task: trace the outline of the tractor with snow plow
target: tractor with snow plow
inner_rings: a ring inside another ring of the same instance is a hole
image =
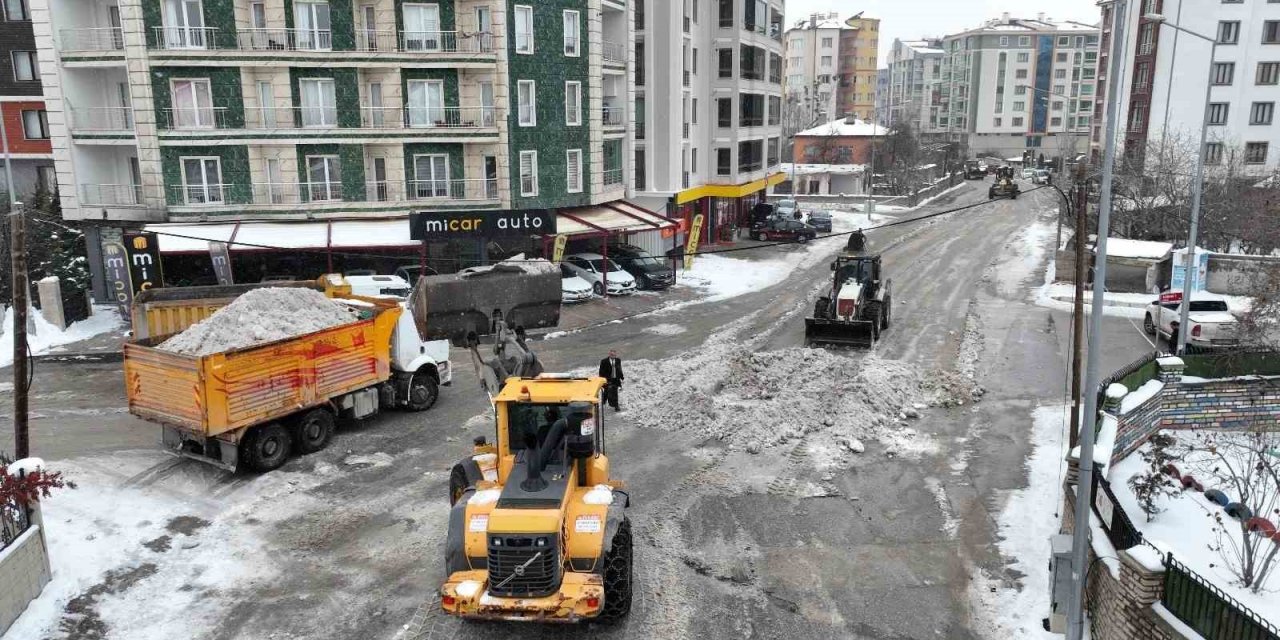
[[[1020,188],[1015,179],[1014,168],[1008,165],[997,168],[995,178],[989,189],[989,199],[1003,198],[1016,199],[1020,192]]]
[[[882,279],[880,255],[866,253],[865,238],[861,231],[855,231],[850,237],[846,250],[831,263],[833,274],[831,291],[816,301],[813,314],[805,320],[805,346],[824,345],[871,347],[879,340],[882,331],[889,328],[892,302],[890,279]]]

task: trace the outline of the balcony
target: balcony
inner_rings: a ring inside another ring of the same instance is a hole
[[[108,27],[106,28],[86,28],[62,29],[59,33],[59,44],[63,52],[89,52],[122,51],[124,47],[123,29]]]
[[[621,185],[623,181],[623,170],[620,168],[605,168],[603,172],[603,181],[605,186]]]
[[[602,110],[602,117],[603,125],[607,127],[620,127],[625,126],[625,108],[620,106],[611,106],[605,105]]]
[[[134,127],[133,109],[126,107],[104,107],[100,108],[71,108],[71,130],[76,131],[132,131]]]
[[[170,108],[162,109],[159,125],[160,129],[179,130],[241,128],[229,126],[227,117],[228,109],[224,107],[192,107],[190,108]]]
[[[172,108],[162,110],[160,129],[177,130],[225,129],[325,129],[344,128],[367,129],[438,129],[461,130],[495,127],[497,115],[496,107],[471,106],[467,107],[361,107],[359,122],[348,122],[340,118],[339,110],[335,107],[302,107],[252,108],[245,110],[243,125],[229,121],[227,107],[189,108]],[[103,114],[95,117],[100,120],[111,117],[119,118],[124,116]]]
[[[80,184],[79,189],[79,200],[81,205],[110,206],[139,206],[142,202],[142,185],[100,184]]]
[[[154,40],[152,44],[153,48],[169,50],[205,50],[218,48],[218,29],[207,27],[162,27],[153,27]]]
[[[332,32],[328,30],[300,29],[269,29],[251,28],[239,30],[237,34],[237,48],[241,50],[268,51],[330,51],[332,47]]]
[[[1155,46],[1153,42],[1147,42],[1139,44],[1139,50],[1138,55],[1150,55],[1154,50],[1154,46]]]
[[[174,206],[198,207],[236,205],[287,205],[343,203],[474,201],[491,201],[499,199],[498,180],[483,179],[413,180],[404,182],[372,181],[357,186],[364,189],[347,190],[340,181],[282,183],[256,183],[247,189],[247,199],[243,195],[233,197],[233,193],[246,190],[242,185],[219,184],[209,185],[173,185],[169,187],[169,202]],[[106,196],[130,197],[125,193],[108,190]]]
[[[627,46],[624,44],[605,41],[602,44],[602,55],[604,64],[625,65],[627,54]]]

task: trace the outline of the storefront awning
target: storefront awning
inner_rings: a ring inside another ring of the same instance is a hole
[[[248,222],[201,224],[154,224],[145,226],[145,231],[157,233],[161,254],[192,253],[206,252],[210,241],[231,243],[231,249],[237,251],[258,251],[345,248],[411,248],[419,246],[420,242],[410,239],[409,221],[405,218],[391,219],[275,222]]]
[[[786,179],[786,175],[782,173],[775,173],[759,180],[738,185],[721,185],[709,184],[691,188],[680,192],[675,195],[675,204],[682,204],[706,197],[717,197],[734,198],[743,197],[760,191],[770,186],[778,184]]]
[[[619,200],[593,206],[557,210],[557,234],[571,236],[596,235],[631,232],[651,231],[675,228],[678,222],[631,203]]]

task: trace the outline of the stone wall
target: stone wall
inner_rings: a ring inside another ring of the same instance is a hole
[[[30,511],[30,527],[9,545],[0,550],[0,636],[5,632],[51,579],[51,569],[39,503],[32,503]],[[22,460],[11,465],[10,469],[23,469]]]

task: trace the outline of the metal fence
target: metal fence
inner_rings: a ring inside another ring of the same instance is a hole
[[[1094,512],[1098,514],[1099,521],[1114,548],[1118,550],[1126,550],[1143,542],[1143,536],[1118,502],[1109,482],[1103,477],[1100,470],[1095,467],[1093,471],[1094,480],[1093,503]]]
[[[30,525],[29,513],[26,506],[11,500],[0,504],[0,550],[4,549],[25,532]]]
[[[1162,355],[1160,352],[1153,351],[1115,371],[1109,376],[1101,381],[1097,388],[1097,407],[1101,410],[1105,403],[1106,395],[1106,389],[1113,383],[1120,382],[1131,390],[1136,389],[1147,381],[1155,378],[1157,373],[1156,359]]]
[[[1166,556],[1163,595],[1160,601],[1168,611],[1208,640],[1280,640],[1280,628],[1264,619],[1200,576],[1175,559],[1171,553]]]

